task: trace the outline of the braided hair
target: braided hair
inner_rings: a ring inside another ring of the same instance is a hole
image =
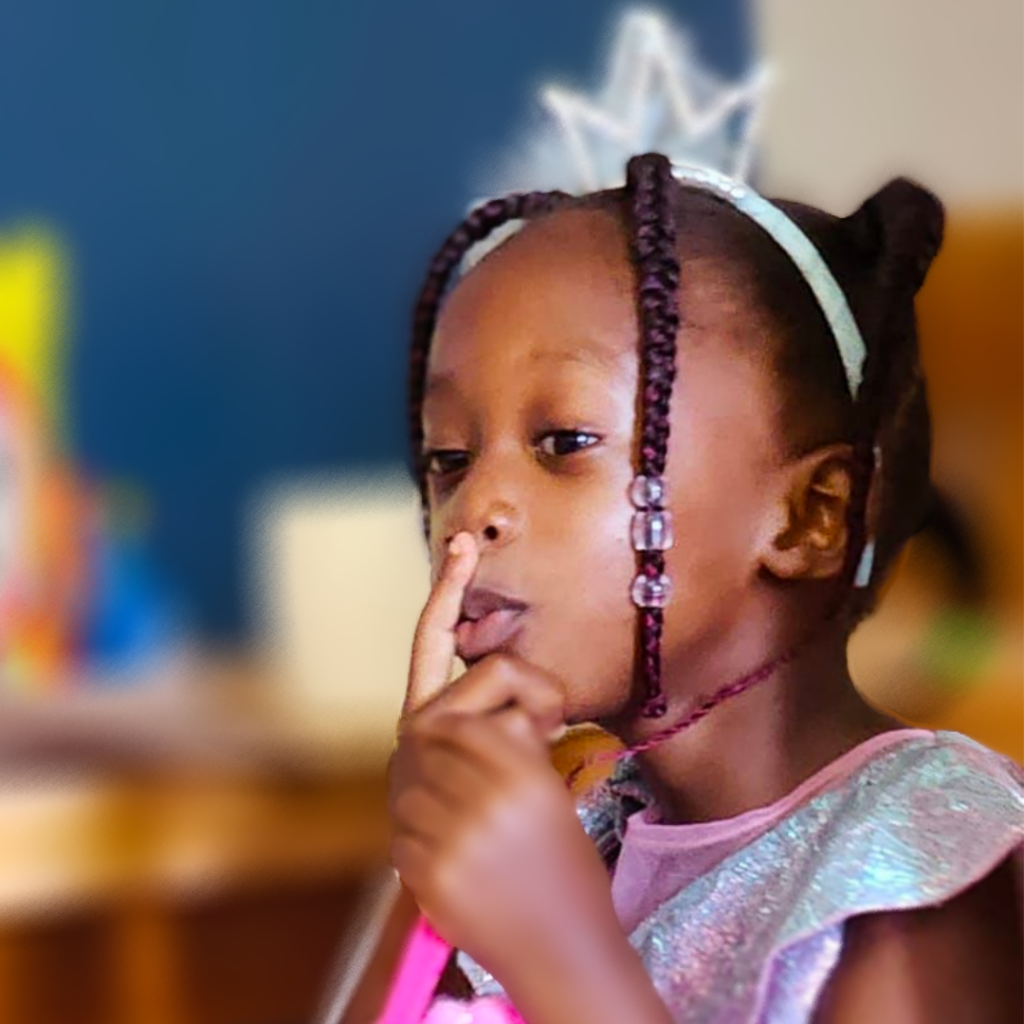
[[[813,405],[832,410],[830,429],[818,441],[843,440],[853,444],[855,471],[847,524],[846,565],[840,578],[845,587],[843,610],[849,630],[873,610],[882,581],[905,543],[925,525],[936,501],[930,478],[931,424],[917,336],[914,299],[940,246],[944,224],[944,208],[930,192],[901,177],[888,183],[846,218],[837,218],[801,204],[778,202],[814,242],[844,290],[868,348],[861,387],[855,401],[851,400],[828,329],[802,278],[795,282],[805,300],[792,306],[789,315],[801,323],[783,328],[780,346],[784,389],[796,418]],[[877,548],[871,587],[849,590],[870,527]],[[762,280],[759,299],[766,307],[772,303]],[[775,296],[776,306],[788,291]]]
[[[640,326],[640,432],[639,472],[647,478],[661,478],[665,474],[670,428],[670,402],[676,371],[676,346],[679,323],[678,309],[679,265],[675,211],[676,186],[669,161],[658,154],[631,158],[627,167],[626,193],[629,198],[631,219],[631,254],[637,273],[637,301]],[[659,717],[668,710],[661,680],[661,641],[665,612],[659,607],[640,608],[640,651],[642,676],[646,692],[643,714],[648,717]],[[639,552],[639,572],[653,581],[665,573],[665,555],[660,549]]]
[[[459,267],[472,248],[512,221],[529,221],[568,207],[611,209],[627,221],[630,259],[636,269],[640,367],[637,474],[662,478],[666,469],[679,322],[680,257],[711,250],[739,267],[756,305],[767,317],[774,337],[773,356],[792,419],[802,421],[808,447],[839,440],[853,447],[853,488],[847,510],[847,543],[837,609],[850,629],[872,609],[880,581],[903,545],[922,526],[930,509],[930,423],[917,343],[913,299],[942,240],[943,210],[936,197],[907,179],[897,179],[872,196],[850,217],[841,219],[797,203],[777,202],[819,249],[845,292],[868,348],[863,380],[856,402],[851,399],[833,336],[807,282],[785,254],[758,226],[721,199],[695,188],[679,186],[664,155],[649,153],[629,160],[625,188],[574,198],[559,192],[518,193],[490,201],[472,211],[443,244],[432,262],[415,308],[410,365],[409,422],[412,464],[422,500],[424,529],[429,533],[429,497],[423,447],[422,407],[430,348],[442,301]],[[665,714],[661,654],[664,611],[659,608],[640,608],[638,666],[644,692],[643,714],[651,718]],[[856,590],[851,587],[867,536],[869,495],[877,550],[871,587]],[[703,713],[730,694],[742,692],[793,656],[791,650],[722,689]],[[637,551],[639,573],[655,580],[666,570],[663,551]],[[876,451],[883,452],[878,473]]]

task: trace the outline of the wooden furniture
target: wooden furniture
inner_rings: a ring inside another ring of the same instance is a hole
[[[260,697],[259,685],[218,681],[199,693],[67,697],[55,703],[0,702],[0,998],[0,1022],[15,1024],[307,1024],[330,995],[345,960],[344,940],[365,892],[387,865],[387,827],[384,774],[352,762],[343,748],[317,740]],[[576,762],[595,741],[573,736],[557,752],[561,769]],[[371,1002],[386,980],[386,969],[371,986]],[[396,953],[405,925],[400,922],[390,941]]]
[[[346,763],[343,750],[325,748],[259,700],[258,687],[215,690],[205,698],[185,698],[179,715],[172,699],[143,693],[91,699],[75,697],[34,705],[4,701],[0,713],[0,1019],[7,1024],[286,1024],[310,1021],[325,990],[350,914],[367,882],[386,863],[387,829],[383,773]]]

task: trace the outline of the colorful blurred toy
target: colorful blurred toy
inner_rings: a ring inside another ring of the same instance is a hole
[[[148,561],[139,522],[128,523],[123,513],[128,489],[101,487],[78,470],[68,452],[61,364],[63,317],[66,289],[61,248],[50,234],[26,230],[0,242],[0,690],[24,693],[43,693],[65,689],[86,679],[126,675],[169,640],[174,625],[169,602]]]

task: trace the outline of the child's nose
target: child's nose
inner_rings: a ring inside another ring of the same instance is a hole
[[[446,532],[445,541],[446,546],[457,532],[466,531],[473,535],[481,549],[504,546],[517,536],[521,527],[521,518],[518,512],[510,503],[503,501],[493,501],[477,511],[475,515],[464,516]]]

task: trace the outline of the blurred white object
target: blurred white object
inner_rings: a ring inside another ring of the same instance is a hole
[[[283,699],[315,727],[326,731],[357,760],[379,763],[389,754],[406,684],[412,633],[429,591],[429,569],[416,489],[407,474],[394,470],[372,475],[295,480],[269,487],[253,504],[251,529],[252,559],[250,578],[259,636]]]

